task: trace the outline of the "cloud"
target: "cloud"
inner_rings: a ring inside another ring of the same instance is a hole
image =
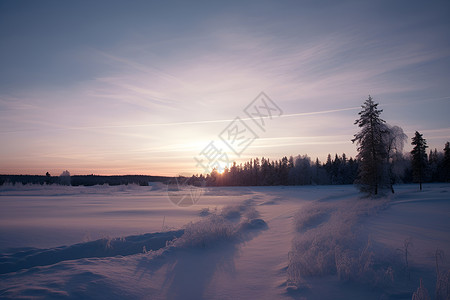
[[[242,110],[263,90],[282,108],[284,114],[276,120],[246,154],[250,156],[268,153],[274,156],[307,151],[313,156],[317,153],[347,151],[349,141],[356,129],[353,123],[362,102],[369,93],[386,108],[385,116],[392,116],[388,123],[397,123],[410,131],[420,124],[431,132],[426,132],[434,142],[448,134],[446,119],[430,110],[447,111],[450,91],[442,81],[448,77],[449,49],[448,39],[441,33],[449,31],[439,21],[425,22],[440,14],[427,11],[418,15],[411,7],[387,9],[378,4],[357,4],[350,2],[330,5],[321,9],[311,4],[300,3],[288,8],[282,5],[250,7],[246,5],[222,9],[196,8],[192,15],[179,13],[177,21],[164,27],[160,18],[143,20],[144,28],[124,28],[122,32],[134,32],[116,40],[109,34],[112,43],[93,42],[82,50],[76,47],[58,56],[68,60],[63,66],[77,66],[79,61],[83,62],[81,70],[72,75],[72,70],[60,70],[50,77],[61,77],[62,85],[47,83],[31,88],[26,82],[8,94],[0,95],[0,134],[8,144],[0,154],[9,153],[3,160],[26,155],[25,149],[38,149],[39,157],[56,157],[62,161],[71,157],[93,163],[92,156],[105,163],[109,160],[121,169],[125,159],[145,161],[144,166],[159,165],[198,152],[237,116],[249,122]],[[378,16],[367,20],[368,12]],[[191,159],[185,158],[184,166],[191,164]],[[408,112],[416,112],[412,121]],[[83,71],[88,63],[90,71]]]

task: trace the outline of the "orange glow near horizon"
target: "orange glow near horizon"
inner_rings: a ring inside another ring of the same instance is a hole
[[[231,5],[217,2],[211,5],[200,5],[194,9],[186,1],[186,9],[175,10],[162,2],[154,10],[155,1],[142,1],[142,6],[119,4],[105,9],[93,6],[82,25],[77,12],[84,11],[83,5],[73,0],[73,10],[67,9],[67,5],[12,5],[11,9],[0,9],[0,19],[4,21],[0,62],[0,174],[50,174],[56,176],[67,170],[74,175],[98,174],[103,175],[135,174],[171,176],[206,173],[194,160],[212,140],[220,142],[221,134],[239,117],[257,137],[243,152],[221,146],[222,153],[228,152],[229,162],[243,163],[257,157],[278,160],[285,156],[307,155],[313,160],[326,161],[328,153],[356,157],[356,146],[350,142],[358,128],[354,124],[362,103],[370,93],[383,111],[382,117],[388,124],[399,126],[410,137],[403,151],[410,151],[410,139],[416,130],[424,135],[430,150],[442,151],[449,138],[450,87],[448,83],[450,64],[447,9],[421,4],[428,17],[417,18],[415,6],[380,6],[383,17],[368,23],[362,16],[373,13],[373,3],[354,7],[351,2],[322,7],[317,19],[318,6],[293,1],[291,8],[273,3]],[[268,116],[263,129],[247,110],[262,92],[267,95],[266,104],[273,101],[279,109],[264,111],[265,105],[257,106],[260,112]],[[336,11],[342,12],[342,22],[337,22]],[[406,35],[404,23],[412,30]]]

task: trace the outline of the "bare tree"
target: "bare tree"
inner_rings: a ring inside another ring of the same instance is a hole
[[[393,185],[395,181],[395,178],[393,170],[394,165],[398,157],[401,156],[405,142],[407,141],[407,135],[404,133],[402,128],[398,126],[392,126],[388,124],[385,124],[386,130],[385,128],[386,134],[382,136],[384,137],[384,142],[383,142],[386,146],[386,162],[388,171],[389,181],[389,185],[392,193],[394,193]]]

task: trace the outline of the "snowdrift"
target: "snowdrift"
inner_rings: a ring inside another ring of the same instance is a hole
[[[175,207],[168,199],[167,192],[159,188],[134,186],[98,187],[8,186],[0,190],[0,298],[83,299],[95,298],[112,299],[372,299],[411,299],[415,291],[416,296],[429,295],[431,299],[447,299],[450,285],[450,235],[450,184],[425,185],[424,192],[418,192],[415,185],[397,186],[395,195],[387,199],[362,199],[353,186],[279,187],[249,187],[208,188],[196,206],[188,208]],[[92,235],[99,238],[83,238],[87,224]]]

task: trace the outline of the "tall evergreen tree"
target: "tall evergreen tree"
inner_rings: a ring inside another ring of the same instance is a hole
[[[427,158],[426,147],[427,149],[426,140],[422,137],[424,136],[417,131],[416,130],[415,135],[412,139],[413,150],[411,151],[412,159],[413,176],[414,180],[419,182],[420,190],[422,190],[422,183],[424,179],[425,172],[427,164]]]
[[[374,195],[378,194],[380,187],[386,185],[386,166],[387,149],[384,136],[387,132],[386,126],[384,125],[385,121],[380,118],[381,110],[377,108],[378,104],[374,102],[370,94],[368,98],[362,106],[362,109],[359,113],[360,118],[354,122],[361,128],[359,132],[354,135],[353,143],[357,143],[358,147],[357,149],[358,153],[357,158],[359,162],[358,178],[357,182],[360,186],[360,190]]]
[[[439,166],[440,160],[437,151],[436,147],[433,152],[433,150],[430,150],[428,157],[428,164],[430,176],[430,179],[432,182],[439,181],[440,174],[439,173]]]
[[[328,177],[328,182],[329,184],[333,184],[332,179],[332,163],[331,154],[328,154],[326,164],[325,162],[324,167],[327,173]]]
[[[450,146],[449,142],[446,142],[444,150],[444,155],[443,164],[442,162],[443,167],[444,181],[449,182],[450,180]]]

